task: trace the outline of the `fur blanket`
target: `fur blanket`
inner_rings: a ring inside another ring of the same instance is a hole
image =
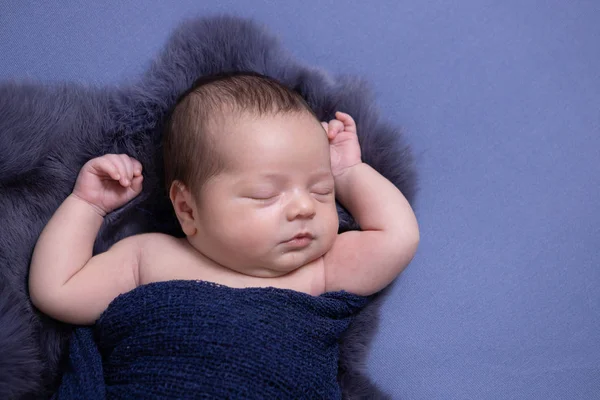
[[[367,84],[357,77],[331,76],[320,70],[303,65],[291,57],[270,33],[252,21],[228,16],[188,20],[175,31],[164,49],[142,77],[131,86],[97,88],[71,84],[46,85],[41,83],[0,82],[0,354],[0,398],[37,398],[55,392],[65,362],[67,345],[73,328],[43,316],[33,308],[28,299],[27,276],[31,254],[38,236],[49,218],[72,189],[79,169],[88,159],[110,152],[125,152],[140,160],[145,168],[144,191],[138,198],[106,219],[95,244],[95,252],[103,251],[124,236],[155,230],[181,236],[162,183],[160,140],[164,116],[180,94],[200,76],[225,71],[250,70],[274,77],[301,93],[322,120],[331,119],[335,110],[345,110],[356,119],[364,160],[393,182],[412,203],[417,186],[412,154],[397,128],[381,123]],[[384,396],[364,375],[365,353],[377,325],[378,310],[382,297],[378,296],[354,321],[341,341],[339,374],[344,398],[380,398]],[[341,230],[357,229],[356,224],[345,210],[339,207]]]

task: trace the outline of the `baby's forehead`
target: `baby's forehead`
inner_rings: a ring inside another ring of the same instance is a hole
[[[291,135],[294,131],[293,127],[298,125],[299,118],[304,119],[302,135],[304,140],[317,140],[328,147],[328,140],[323,141],[327,136],[319,121],[311,115],[295,113],[285,113],[263,114],[257,112],[247,111],[240,113],[220,113],[211,117],[207,124],[207,133],[213,136],[215,140],[219,139],[223,139],[220,144],[226,149],[228,144],[236,143],[240,140],[247,139],[253,142],[262,138],[263,134],[276,132],[277,136]],[[309,125],[305,122],[309,120]]]
[[[327,136],[320,123],[310,115],[286,114],[263,115],[249,111],[241,113],[230,112],[213,114],[210,123],[206,126],[204,143],[210,146],[213,154],[221,159],[227,165],[236,165],[242,168],[264,163],[266,159],[284,162],[303,156],[309,164],[319,158],[317,168],[325,161],[329,160],[328,150],[329,146]]]
[[[330,170],[322,169],[316,169],[312,171],[281,171],[277,172],[265,171],[241,171],[233,172],[229,175],[232,185],[239,188],[252,187],[278,187],[276,188],[303,186],[311,186],[315,184],[333,182],[333,176]]]

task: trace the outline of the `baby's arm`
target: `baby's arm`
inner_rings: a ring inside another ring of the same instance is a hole
[[[93,245],[104,218],[107,213],[129,201],[140,193],[142,185],[141,164],[125,155],[108,155],[89,161],[81,170],[73,193],[62,203],[40,235],[34,251],[30,268],[29,287],[31,300],[38,309],[56,319],[73,324],[93,324],[115,297],[136,287],[139,249],[139,238],[135,236],[122,240],[107,251],[92,258]]]
[[[360,161],[360,149],[355,138],[355,123],[348,114],[338,113],[338,122],[328,126],[332,155],[332,169],[334,173],[336,198],[352,215],[361,227],[361,231],[350,231],[339,235],[331,250],[324,257],[326,291],[343,290],[361,295],[369,295],[377,292],[384,288],[398,276],[414,257],[419,241],[419,231],[417,221],[412,209],[403,194],[389,181],[368,165]],[[337,135],[343,135],[343,146],[336,146]]]

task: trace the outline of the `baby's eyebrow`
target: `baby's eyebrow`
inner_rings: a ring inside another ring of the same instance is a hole
[[[310,175],[314,178],[321,179],[327,179],[332,178],[332,174],[331,170],[327,170],[323,169],[324,170],[319,170],[315,172],[312,174]]]
[[[259,175],[259,178],[272,181],[283,181],[288,179],[288,176],[285,174],[277,172],[266,172]],[[312,172],[310,175],[311,180],[319,180],[328,179],[332,178],[332,174],[330,170],[322,169]]]
[[[275,172],[265,172],[260,174],[260,177],[267,178],[279,178],[285,175]]]

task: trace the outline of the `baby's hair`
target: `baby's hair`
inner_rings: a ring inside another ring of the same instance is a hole
[[[223,156],[219,154],[216,144],[216,127],[223,126],[226,120],[230,120],[237,115],[248,114],[252,116],[272,116],[284,113],[308,113],[317,118],[313,111],[300,94],[271,78],[252,72],[234,72],[200,77],[178,100],[168,116],[163,134],[163,148],[165,175],[165,184],[168,191],[175,180],[180,181],[188,187],[194,195],[199,194],[205,182],[224,168]]]

